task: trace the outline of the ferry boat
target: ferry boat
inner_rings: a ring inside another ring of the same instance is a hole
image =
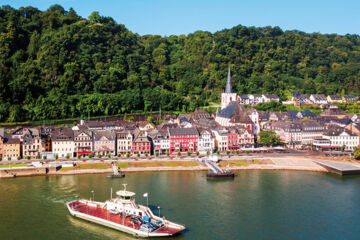
[[[177,223],[171,222],[154,214],[149,207],[137,204],[135,201],[135,193],[126,190],[126,184],[124,184],[124,189],[116,192],[117,197],[109,200],[105,202],[98,202],[93,200],[87,200],[83,199],[70,202],[67,203],[67,208],[72,216],[112,228],[117,230],[131,234],[137,237],[166,237],[176,235],[185,229],[185,226]]]

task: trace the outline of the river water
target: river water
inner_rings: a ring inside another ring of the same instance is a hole
[[[170,220],[185,224],[187,228],[185,232],[173,239],[277,239],[340,239],[360,239],[360,177],[342,177],[324,173],[288,171],[240,171],[234,180],[220,181],[208,181],[205,176],[206,172],[168,172],[146,173],[128,173],[124,179],[107,179],[105,175],[52,176],[10,179],[0,179],[0,240],[55,239],[65,240],[70,239],[92,240],[121,239],[134,239],[132,236],[72,217],[68,214],[65,204],[77,195],[83,198],[89,198],[93,189],[95,200],[104,201],[110,198],[110,188],[117,190],[122,189],[122,184],[127,183],[127,189],[137,193],[136,202],[146,205],[146,199],[142,196],[144,192],[149,192],[149,205],[154,209],[154,213],[158,214],[157,206],[160,206],[161,214]]]

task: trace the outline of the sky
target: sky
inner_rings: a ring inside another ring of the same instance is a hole
[[[245,0],[121,0],[59,0],[55,1],[37,0],[2,0],[0,5],[9,5],[15,8],[27,6],[32,6],[44,11],[54,4],[59,4],[67,10],[71,7],[81,16],[87,18],[93,11],[97,11],[103,16],[110,16],[118,23],[124,24],[131,31],[141,35],[154,34],[165,36],[187,34],[200,30],[214,32],[239,25],[260,27],[271,26],[278,26],[285,30],[298,30],[310,33],[317,32],[321,33],[352,34],[360,34],[360,17],[359,13],[360,5],[360,0]]]

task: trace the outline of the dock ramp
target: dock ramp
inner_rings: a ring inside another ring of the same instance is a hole
[[[335,173],[341,175],[347,175],[360,174],[360,166],[358,166],[354,164],[345,163],[341,162],[330,161],[324,160],[315,160],[313,161],[326,169],[330,172]]]

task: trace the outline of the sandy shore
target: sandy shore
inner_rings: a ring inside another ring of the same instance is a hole
[[[256,164],[249,161],[249,164],[242,166],[232,166],[226,167],[222,166],[222,168],[233,171],[252,170],[286,170],[303,171],[324,172],[328,172],[326,169],[314,162],[318,158],[302,156],[282,156],[280,157],[253,157],[262,164]],[[78,168],[70,169],[62,169],[58,171],[53,170],[46,173],[32,170],[26,171],[21,171],[14,168],[6,171],[0,169],[0,178],[8,178],[24,176],[47,175],[66,175],[89,174],[98,174],[111,173],[113,172],[111,168],[103,169],[76,169]],[[170,171],[207,171],[209,170],[206,165],[199,162],[197,166],[163,166],[131,167],[121,168],[121,171],[125,172],[147,172]],[[230,161],[245,160],[249,160],[249,158],[240,158],[235,160],[233,159]],[[226,159],[223,160],[226,164]],[[352,162],[350,163],[358,165]]]

